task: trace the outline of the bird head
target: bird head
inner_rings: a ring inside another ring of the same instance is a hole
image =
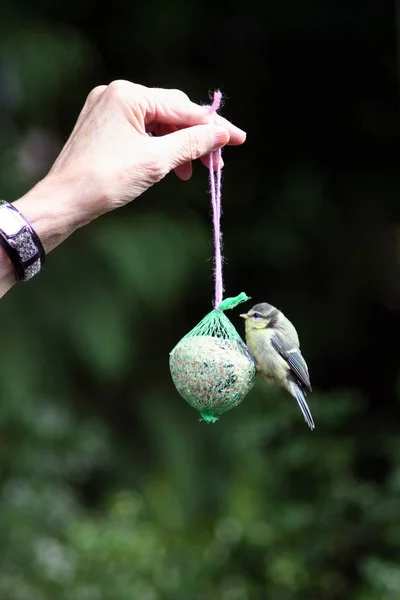
[[[246,329],[257,329],[274,328],[279,317],[279,311],[271,305],[267,303],[261,303],[254,306],[246,313],[240,315],[245,321]]]

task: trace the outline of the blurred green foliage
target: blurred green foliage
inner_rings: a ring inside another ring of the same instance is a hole
[[[395,21],[390,6],[373,0],[317,3],[306,0],[271,1],[254,9],[235,2],[210,8],[198,2],[135,4],[116,0],[111,9],[88,0],[64,4],[3,0],[0,9],[0,195],[14,200],[44,175],[71,129],[86,95],[93,86],[121,77],[149,85],[183,88],[196,101],[206,102],[208,91],[220,85],[227,97],[223,113],[248,131],[248,142],[241,148],[225,150],[224,207],[225,276],[227,296],[244,291],[257,300],[276,304],[297,324],[315,391],[309,398],[317,429],[309,433],[295,404],[284,394],[259,382],[240,407],[224,415],[214,427],[198,423],[198,414],[179,398],[169,377],[168,352],[210,309],[212,295],[212,252],[206,172],[197,164],[192,181],[183,185],[171,175],[137,202],[80,230],[49,257],[45,272],[38,279],[15,288],[2,300],[0,382],[0,600],[397,600],[400,596],[400,429],[399,376],[400,294],[398,256],[399,124]]]

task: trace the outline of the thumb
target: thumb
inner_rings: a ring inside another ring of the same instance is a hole
[[[230,139],[229,132],[224,127],[212,124],[199,125],[186,128],[158,138],[156,139],[160,146],[160,154],[162,154],[167,162],[169,171],[183,164],[206,155],[222,147],[228,143]]]

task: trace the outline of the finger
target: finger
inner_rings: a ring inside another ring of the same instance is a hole
[[[214,122],[220,126],[226,128],[230,135],[230,140],[228,145],[240,145],[244,143],[247,136],[246,132],[239,128],[235,126],[229,121],[220,115],[216,115],[216,119]],[[212,113],[209,117],[209,122],[213,122],[213,116]]]
[[[215,171],[218,167],[218,163],[217,165],[215,154],[210,156],[210,154],[200,158],[201,162],[208,168],[210,168],[210,164],[211,156],[213,156],[213,164]],[[224,162],[222,157],[223,156],[219,157],[219,164],[220,168],[224,168]]]
[[[177,130],[179,128],[177,126],[160,123],[154,121],[146,125],[146,132],[154,132],[154,134],[158,136],[165,135],[172,132]],[[229,126],[232,125],[231,123],[222,117],[213,115],[215,116],[208,122],[214,123],[226,128],[229,132]],[[238,145],[243,143],[242,136],[233,135],[233,140],[231,136],[228,145]],[[246,140],[246,133],[244,138]]]
[[[225,128],[229,133],[230,138],[229,145],[241,145],[246,139],[246,133],[226,119],[215,113],[211,113],[208,106],[203,106],[193,103],[184,93],[179,90],[167,90],[154,88],[150,90],[153,94],[147,111],[145,117],[145,123],[155,120],[165,123],[173,124],[178,127],[185,127],[202,124],[216,124]]]
[[[193,170],[192,167],[192,163],[193,162],[189,161],[177,166],[174,170],[174,171],[177,177],[183,181],[187,181],[191,178]]]
[[[178,128],[173,125],[160,124],[155,122],[147,129],[153,132],[157,136],[161,136],[178,131]],[[184,181],[190,180],[193,170],[191,161],[188,162],[178,166],[174,170],[177,177]],[[201,161],[208,169],[210,166],[210,160],[211,156],[214,156],[213,163],[214,170],[216,170],[218,167],[223,168],[224,164],[222,157],[219,157],[219,162],[217,165],[217,156],[209,154],[199,158]]]
[[[154,122],[150,127],[152,131],[153,131],[155,136],[162,136],[167,135],[176,131],[177,131],[177,127],[173,125],[169,124],[160,123]]]
[[[166,136],[155,138],[154,141],[158,146],[158,155],[163,157],[167,164],[165,165],[168,170],[174,169],[192,160],[195,160],[212,152],[226,145],[229,141],[229,132],[224,128],[214,125],[198,125],[177,131]]]
[[[115,100],[130,111],[134,111],[139,106],[143,116],[145,126],[155,121],[161,123],[174,125],[178,127],[190,127],[195,125],[215,123],[225,128],[228,132],[231,145],[240,145],[246,140],[246,133],[221,116],[211,113],[208,106],[202,106],[191,101],[185,93],[179,90],[170,89],[150,88],[122,80],[112,82],[108,87],[106,92],[108,97]]]
[[[169,171],[178,167],[192,160],[195,160],[212,152],[223,146],[229,142],[229,134],[227,130],[216,125],[198,125],[182,129],[171,134],[154,140],[159,145],[158,154],[163,157],[166,162],[166,167]],[[188,176],[188,170],[184,170],[184,175]]]

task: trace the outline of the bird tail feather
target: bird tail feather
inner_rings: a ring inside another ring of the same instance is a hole
[[[315,425],[310,410],[306,401],[305,395],[302,389],[298,385],[294,384],[293,387],[294,395],[296,399],[301,410],[305,420],[311,430],[315,429]]]

